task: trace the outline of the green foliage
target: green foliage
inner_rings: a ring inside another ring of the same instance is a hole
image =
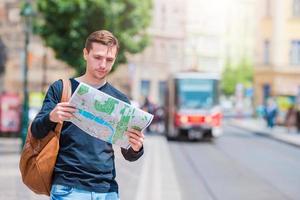
[[[221,89],[224,94],[228,96],[233,94],[235,90],[235,86],[236,84],[234,71],[231,67],[227,65],[224,70],[222,76],[221,85]]]
[[[85,71],[85,63],[82,56],[82,52],[87,36],[94,31],[104,29],[111,31],[118,39],[120,44],[120,50],[116,61],[113,70],[120,64],[127,62],[126,55],[140,52],[146,47],[149,41],[149,37],[145,30],[150,23],[151,17],[151,0],[64,0],[36,0],[35,5],[39,15],[35,21],[35,32],[41,36],[44,40],[46,45],[52,48],[55,52],[57,58],[64,61],[76,69],[79,75]]]
[[[247,88],[252,87],[253,79],[253,68],[251,63],[245,59],[243,59],[238,65],[234,66],[233,66],[228,62],[226,65],[222,74],[221,89],[224,94],[228,96],[233,95],[235,91],[236,85],[240,83],[244,85]]]

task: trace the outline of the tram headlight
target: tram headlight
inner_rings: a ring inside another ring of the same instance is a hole
[[[183,125],[184,124],[188,123],[188,117],[186,116],[180,116],[180,121]]]

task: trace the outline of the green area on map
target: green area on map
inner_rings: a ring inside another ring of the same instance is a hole
[[[81,85],[78,91],[79,96],[80,95],[84,95],[82,94],[88,93],[89,89],[87,86],[83,85]]]
[[[95,100],[94,105],[94,106],[97,111],[106,113],[110,115],[114,111],[115,107],[115,105],[119,103],[118,101],[112,98],[109,98],[104,102],[103,103],[97,100]]]
[[[134,129],[138,131],[139,131],[143,130],[139,127],[137,126],[132,126],[132,129]]]
[[[123,137],[123,133],[128,129],[128,124],[132,115],[132,111],[129,107],[129,106],[126,105],[120,112],[121,116],[121,118],[117,125],[115,134],[113,138],[113,143],[117,142],[115,141]],[[124,111],[127,111],[127,114],[125,114],[126,112]]]

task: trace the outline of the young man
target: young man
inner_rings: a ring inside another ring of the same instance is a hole
[[[49,130],[54,129],[57,123],[63,123],[60,139],[60,148],[54,171],[53,183],[50,196],[51,200],[90,200],[95,199],[99,200],[106,199],[112,200],[119,199],[118,194],[118,186],[115,180],[116,172],[115,173],[114,153],[112,145],[89,135],[70,122],[64,122],[72,117],[76,109],[67,102],[63,103],[59,103],[62,91],[62,81],[59,80],[53,83],[49,88],[41,110],[32,123],[31,130],[34,137],[39,138],[45,137]],[[117,55],[119,47],[117,39],[108,31],[102,30],[94,32],[87,38],[83,54],[86,64],[86,71],[84,75],[79,77],[70,79],[73,93],[81,81],[88,84],[122,101],[130,103],[127,97],[107,82],[106,77],[111,70]],[[144,135],[142,132],[130,129],[126,132],[131,146],[128,150],[121,148],[121,152],[126,160],[134,161],[141,157],[143,153],[143,147]]]

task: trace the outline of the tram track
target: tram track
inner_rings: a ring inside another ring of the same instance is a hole
[[[249,176],[252,180],[258,181],[258,183],[269,189],[276,191],[282,198],[288,200],[293,199],[289,195],[284,193],[277,187],[268,180],[260,175],[254,170],[242,163],[234,157],[228,153],[224,147],[216,141],[216,142],[208,145],[205,142],[196,144],[194,143],[190,143],[180,142],[176,148],[179,148],[183,158],[188,164],[193,172],[196,178],[200,180],[209,195],[211,199],[216,200],[223,199],[218,191],[214,188],[215,183],[212,183],[209,177],[205,175],[206,172],[202,170],[203,166],[199,166],[199,162],[195,156],[195,152],[199,152],[203,151],[203,145],[207,145],[208,149],[215,154],[220,154],[217,156],[222,157],[227,164],[230,163],[236,172],[237,174],[241,174],[246,180]]]
[[[213,190],[209,184],[207,179],[205,177],[197,167],[197,166],[188,152],[188,151],[183,144],[182,147],[182,151],[180,151],[183,155],[183,156],[194,172],[197,177],[194,178],[200,178],[200,180],[202,180],[203,185],[211,198],[214,200],[219,200],[213,191]]]

